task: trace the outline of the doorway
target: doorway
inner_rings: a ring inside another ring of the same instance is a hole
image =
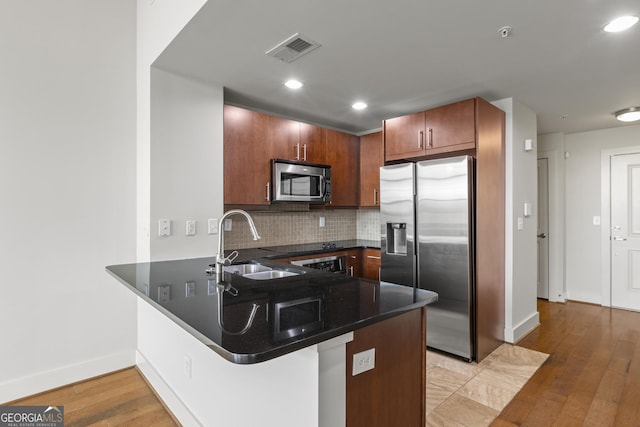
[[[611,306],[631,310],[640,311],[640,153],[611,156],[610,165],[610,218],[611,222],[610,231],[610,250]]]
[[[630,202],[637,218],[638,212],[637,205],[633,206],[633,200],[638,200],[638,183],[633,179],[638,179],[638,168],[634,166],[634,161],[640,153],[640,146],[629,146],[601,151],[601,285],[602,305],[609,307],[614,306],[636,310],[640,310],[634,301],[620,303],[620,295],[636,293],[633,289],[638,287],[640,269],[639,262],[640,251],[632,249],[626,242],[635,243],[634,239],[630,242],[627,234],[629,225],[624,228],[625,224],[617,222],[630,222],[619,218],[619,213],[613,211],[622,211]],[[638,220],[627,213],[627,218],[631,219],[632,227],[639,227],[632,222]],[[628,178],[620,185],[620,179],[620,173]],[[617,200],[625,194],[627,195],[621,203]],[[619,269],[625,269],[625,261],[622,257],[626,254],[626,272]],[[616,253],[616,260],[622,263],[614,263],[614,249]],[[621,185],[625,188],[617,192],[616,188]],[[616,304],[611,303],[615,292]],[[614,208],[613,203],[623,206]],[[614,236],[622,240],[613,240]],[[635,196],[630,194],[635,191]],[[633,266],[633,271],[628,270]]]
[[[549,240],[548,236],[549,232],[549,167],[549,158],[538,158],[537,163],[538,179],[538,204],[537,244],[538,260],[537,283],[537,297],[549,300]]]

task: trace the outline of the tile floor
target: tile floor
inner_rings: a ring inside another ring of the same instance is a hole
[[[480,363],[469,363],[429,351],[427,353],[426,422],[427,426],[441,426],[454,427],[459,426],[474,427],[489,426],[491,423],[547,358],[547,354],[504,343]]]

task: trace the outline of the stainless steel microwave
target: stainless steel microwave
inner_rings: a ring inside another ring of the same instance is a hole
[[[313,204],[324,204],[331,202],[331,166],[327,165],[292,161],[280,159],[272,159],[271,201],[274,203],[287,202],[297,202]]]

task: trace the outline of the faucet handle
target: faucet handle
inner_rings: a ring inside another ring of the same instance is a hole
[[[234,250],[235,251],[232,251],[226,259],[230,263],[234,261],[239,255],[238,251]]]

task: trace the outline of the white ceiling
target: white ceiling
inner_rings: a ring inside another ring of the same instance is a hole
[[[240,0],[210,0],[158,59],[154,66],[212,84],[225,86],[225,101],[356,133],[379,128],[384,119],[479,95],[490,101],[511,97],[538,113],[538,133],[561,132],[567,133],[622,126],[610,113],[623,108],[640,105],[640,24],[623,33],[605,33],[602,28],[613,17],[628,14],[640,16],[640,2],[635,0]],[[318,41],[323,46],[288,65],[264,54],[267,50],[298,32]],[[281,83],[293,76],[306,85],[298,91],[287,90]],[[368,102],[369,109],[354,112],[350,106],[356,99]],[[497,30],[506,25],[513,27],[512,36],[502,39]]]

